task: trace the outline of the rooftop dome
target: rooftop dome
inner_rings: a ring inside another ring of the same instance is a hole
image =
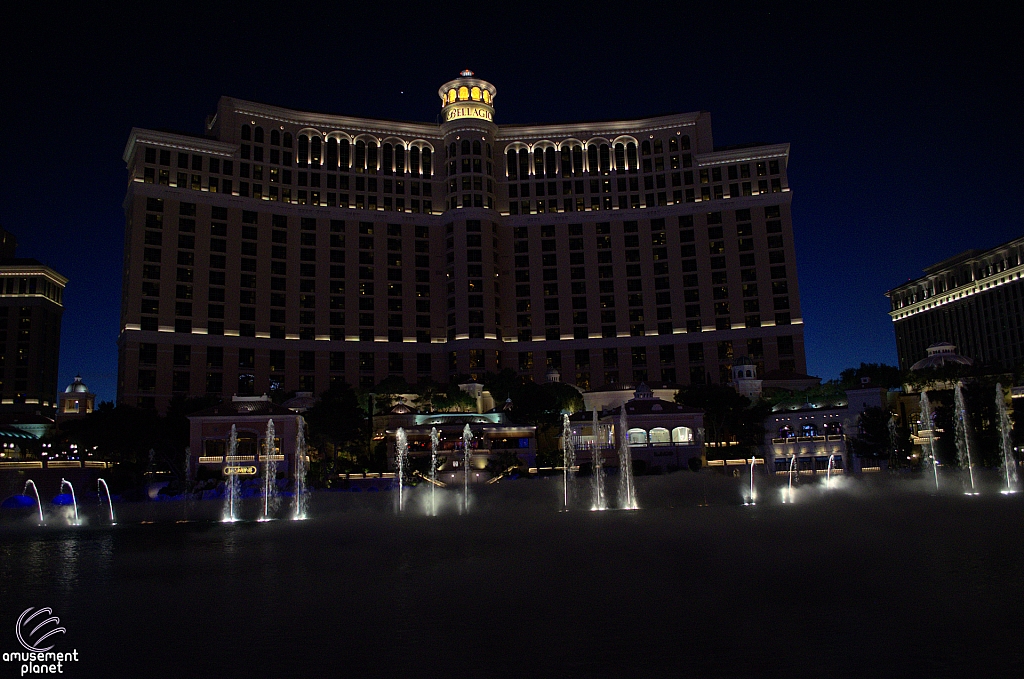
[[[89,393],[88,387],[83,383],[80,375],[77,375],[71,384],[65,389],[65,393]]]
[[[969,366],[973,364],[973,359],[957,354],[955,345],[947,342],[940,342],[931,345],[926,349],[928,356],[913,364],[910,369],[914,371],[932,368],[937,368],[947,365],[955,365],[957,364]]]

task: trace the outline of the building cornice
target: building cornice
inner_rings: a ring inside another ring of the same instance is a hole
[[[234,157],[238,149],[237,145],[226,143],[213,139],[200,138],[187,135],[136,128],[132,128],[122,157],[125,163],[129,163],[135,152],[135,146],[140,143],[153,146],[192,152],[198,152],[227,157]]]
[[[323,127],[325,134],[336,129],[342,130],[346,128],[378,135],[396,135],[405,134],[426,139],[438,140],[442,139],[439,125],[432,124],[381,120],[301,111],[226,97],[221,99],[221,107],[227,106],[233,113],[243,116],[250,116],[301,127]]]
[[[696,126],[697,122],[704,113],[700,112],[639,119],[615,121],[582,122],[561,124],[527,125],[499,125],[497,139],[501,141],[511,141],[523,139],[539,139],[547,137],[577,137],[585,134],[593,137],[648,133],[669,129],[679,130]]]
[[[38,264],[4,264],[0,266],[0,277],[13,276],[42,275],[48,278],[53,282],[63,288],[67,284],[68,279],[46,265]]]
[[[715,165],[742,162],[748,162],[767,159],[782,158],[789,158],[790,144],[783,143],[720,151],[715,151],[708,153],[695,153],[694,158],[698,167],[706,167]]]
[[[1024,276],[1024,263],[1006,270],[959,286],[951,290],[932,295],[920,301],[888,312],[894,322],[904,319],[917,314],[953,303],[962,301],[970,297],[1019,280]],[[911,286],[908,284],[887,293],[890,297],[894,291]]]

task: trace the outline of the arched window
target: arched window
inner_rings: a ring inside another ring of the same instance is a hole
[[[475,86],[471,90],[471,98],[476,101],[479,101],[481,98],[481,91],[479,87]]]
[[[683,135],[680,139],[680,145],[683,150],[690,150],[690,139],[688,135]]]
[[[473,147],[473,155],[481,155],[481,142],[478,140],[474,140],[472,145]]]
[[[606,144],[602,144],[599,149],[600,165],[600,171],[604,173],[610,171],[610,157],[609,146]]]
[[[628,445],[635,446],[647,445],[647,433],[644,429],[636,428],[628,429],[627,435]]]
[[[534,152],[534,174],[538,177],[544,177],[544,154],[543,149],[536,149]]]
[[[395,150],[395,170],[397,174],[405,174],[405,148],[399,145],[396,145]]]
[[[663,154],[663,144],[661,139],[654,139],[654,154]]]
[[[638,167],[637,152],[636,143],[631,142],[626,146],[627,156],[627,163],[630,171],[636,171]]]
[[[420,161],[420,153],[418,147],[412,147],[409,152],[409,166],[410,171],[413,176],[421,176]]]
[[[331,138],[326,142],[325,161],[325,165],[332,170],[338,168],[338,142],[336,138]]]
[[[307,135],[304,134],[299,136],[298,153],[297,161],[300,166],[306,166],[308,163],[309,143],[309,139]]]
[[[678,151],[678,137],[672,137],[669,141],[669,151],[672,152]]]
[[[671,443],[670,433],[668,429],[661,427],[655,427],[650,432],[650,443],[656,445],[666,445]]]
[[[788,425],[783,425],[785,426],[779,428],[778,433],[778,438],[791,438],[795,436],[795,432],[793,431],[792,427]]]
[[[818,428],[816,424],[812,423],[803,423],[800,428],[800,436],[818,436]]]
[[[683,426],[675,427],[672,431],[672,442],[679,444],[689,444],[694,442],[693,429]]]
[[[339,166],[343,169],[347,170],[350,166],[349,154],[350,148],[350,142],[346,139],[341,139],[339,146]]]
[[[264,131],[262,127],[258,126],[255,128],[254,139],[254,143],[264,143]]]
[[[283,136],[283,141],[282,146],[290,149],[292,146],[292,135],[286,131]]]
[[[644,140],[641,145],[641,153],[646,156],[651,154],[651,146],[649,140]]]
[[[470,155],[471,147],[470,141],[468,139],[462,141],[461,148],[461,155]]]
[[[361,172],[365,169],[366,149],[365,141],[360,140],[355,143],[355,154],[353,167],[355,168],[357,172]],[[300,140],[300,146],[301,144],[301,138]]]
[[[557,168],[557,161],[555,149],[550,147],[545,150],[545,158],[546,172],[548,177],[551,178],[556,176]]]
[[[376,172],[378,168],[377,152],[378,148],[376,143],[371,141],[367,145],[367,168],[369,172]]]
[[[625,146],[621,143],[617,143],[614,148],[615,166],[615,170],[619,172],[623,172],[626,170],[625,163]]]
[[[247,125],[243,125],[241,128],[241,139],[244,141],[251,141],[251,128]]]
[[[561,173],[563,177],[567,177],[571,175],[572,171],[571,156],[571,150],[567,147],[563,147],[561,150]]]
[[[516,149],[509,149],[507,152],[506,168],[509,179],[518,179],[518,166],[516,158]]]
[[[572,150],[572,154],[573,174],[583,174],[583,150],[582,146],[574,146]]]
[[[455,142],[451,142],[449,149],[449,157],[452,158],[456,156],[456,144]]]
[[[468,100],[469,96],[469,89],[465,86],[461,86],[458,90],[458,97],[460,101]]]
[[[393,147],[389,142],[382,145],[382,169],[384,174],[391,174],[393,161]]]
[[[597,173],[599,170],[599,163],[598,156],[599,150],[597,144],[592,144],[588,146],[588,169],[590,173]]]
[[[270,137],[270,141],[271,145],[278,146],[280,145],[280,132],[277,130],[271,130]]]
[[[432,176],[431,151],[429,148],[423,148],[421,154],[421,163],[423,170],[423,174],[427,176]]]
[[[310,145],[310,163],[318,167],[321,163],[321,141],[320,137],[312,137]]]
[[[529,152],[525,149],[519,149],[519,174],[520,182],[529,179]]]
[[[488,158],[492,158],[492,149],[491,145],[488,143],[485,145],[486,149],[486,154]]]

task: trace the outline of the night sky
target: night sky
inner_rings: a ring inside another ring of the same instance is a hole
[[[221,94],[308,111],[430,122],[440,113],[436,89],[466,67],[497,86],[496,119],[498,123],[547,123],[626,118],[702,110],[711,111],[716,145],[756,142],[791,143],[789,174],[809,373],[828,379],[861,362],[896,363],[895,344],[885,291],[920,274],[922,268],[970,248],[988,248],[1022,235],[1022,170],[1020,16],[1010,2],[1002,6],[924,4],[921,14],[887,5],[844,12],[832,7],[773,8],[774,2],[726,9],[723,3],[628,3],[610,9],[577,3],[529,15],[510,3],[500,6],[425,3],[410,12],[399,4],[325,5],[230,3],[89,6],[65,11],[19,8],[6,14],[0,111],[0,225],[18,236],[20,257],[34,257],[67,276],[60,365],[61,390],[78,372],[102,401],[115,399],[126,174],[121,156],[132,126],[199,134]]]

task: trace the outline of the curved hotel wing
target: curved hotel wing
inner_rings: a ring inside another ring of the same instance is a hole
[[[321,393],[337,380],[367,388],[392,375],[413,383],[511,369],[540,382],[554,367],[564,381],[585,389],[634,382],[727,382],[733,360],[747,355],[763,369],[806,371],[787,178],[788,144],[714,148],[708,112],[642,119],[557,125],[497,125],[494,86],[466,71],[440,88],[441,124],[406,123],[305,112],[223,97],[202,138],[133,128],[124,155],[128,171],[122,317],[119,345],[119,402],[164,410],[173,394],[230,396],[300,390]]]

